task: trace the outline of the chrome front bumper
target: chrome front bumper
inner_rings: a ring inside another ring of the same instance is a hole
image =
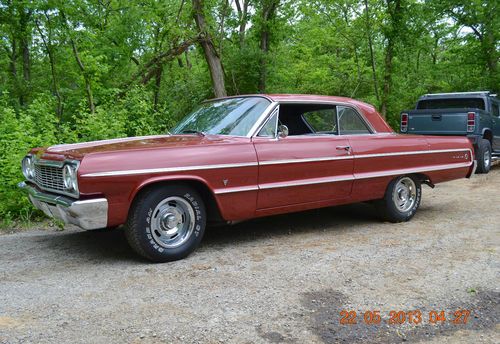
[[[73,224],[83,229],[88,230],[98,229],[107,227],[108,206],[108,202],[106,198],[101,198],[85,200],[74,200],[68,197],[46,193],[40,191],[34,187],[22,181],[18,186],[27,192],[31,201],[36,208],[42,210],[47,216],[59,219],[68,224]]]

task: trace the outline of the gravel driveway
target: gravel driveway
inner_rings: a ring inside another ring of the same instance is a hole
[[[422,206],[411,222],[399,224],[381,223],[370,204],[357,204],[260,219],[233,226],[209,229],[200,248],[186,260],[164,264],[150,264],[137,258],[128,247],[121,231],[101,232],[84,232],[71,228],[64,231],[36,230],[0,235],[0,343],[155,343],[159,342],[216,343],[289,343],[395,343],[404,341],[434,343],[500,343],[499,245],[500,241],[500,166],[496,165],[489,174],[439,185],[433,190],[424,186]],[[422,314],[422,323],[388,325],[390,311],[413,311],[419,309]],[[357,325],[340,325],[340,311],[357,311]],[[363,320],[364,311],[378,311],[382,316],[381,324],[367,325]],[[454,312],[460,309],[471,310],[467,323],[453,324]],[[430,324],[428,312],[445,310],[446,321]]]

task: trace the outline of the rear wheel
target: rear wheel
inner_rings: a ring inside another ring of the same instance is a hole
[[[477,158],[477,173],[488,173],[491,167],[492,156],[492,152],[491,145],[489,141],[485,139],[481,139],[479,142],[476,154]]]
[[[421,182],[411,176],[401,176],[390,182],[387,188],[384,198],[376,203],[377,208],[383,219],[390,222],[402,222],[410,220],[416,212],[420,204],[421,198]]]
[[[194,251],[201,241],[205,230],[206,220],[206,213],[204,204],[202,199],[196,191],[189,187],[180,185],[171,185],[148,189],[142,193],[134,203],[130,211],[125,231],[127,239],[131,247],[140,255],[154,262],[164,262],[182,259]]]

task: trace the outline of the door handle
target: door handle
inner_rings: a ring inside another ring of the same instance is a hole
[[[351,148],[350,146],[337,146],[336,149],[339,150],[344,150],[348,152],[350,152]]]

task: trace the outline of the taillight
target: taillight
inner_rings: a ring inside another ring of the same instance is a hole
[[[402,113],[401,116],[401,124],[400,128],[401,132],[407,132],[408,126],[408,114],[406,113]]]
[[[473,112],[468,112],[467,117],[467,132],[474,132],[475,130],[475,113]]]

